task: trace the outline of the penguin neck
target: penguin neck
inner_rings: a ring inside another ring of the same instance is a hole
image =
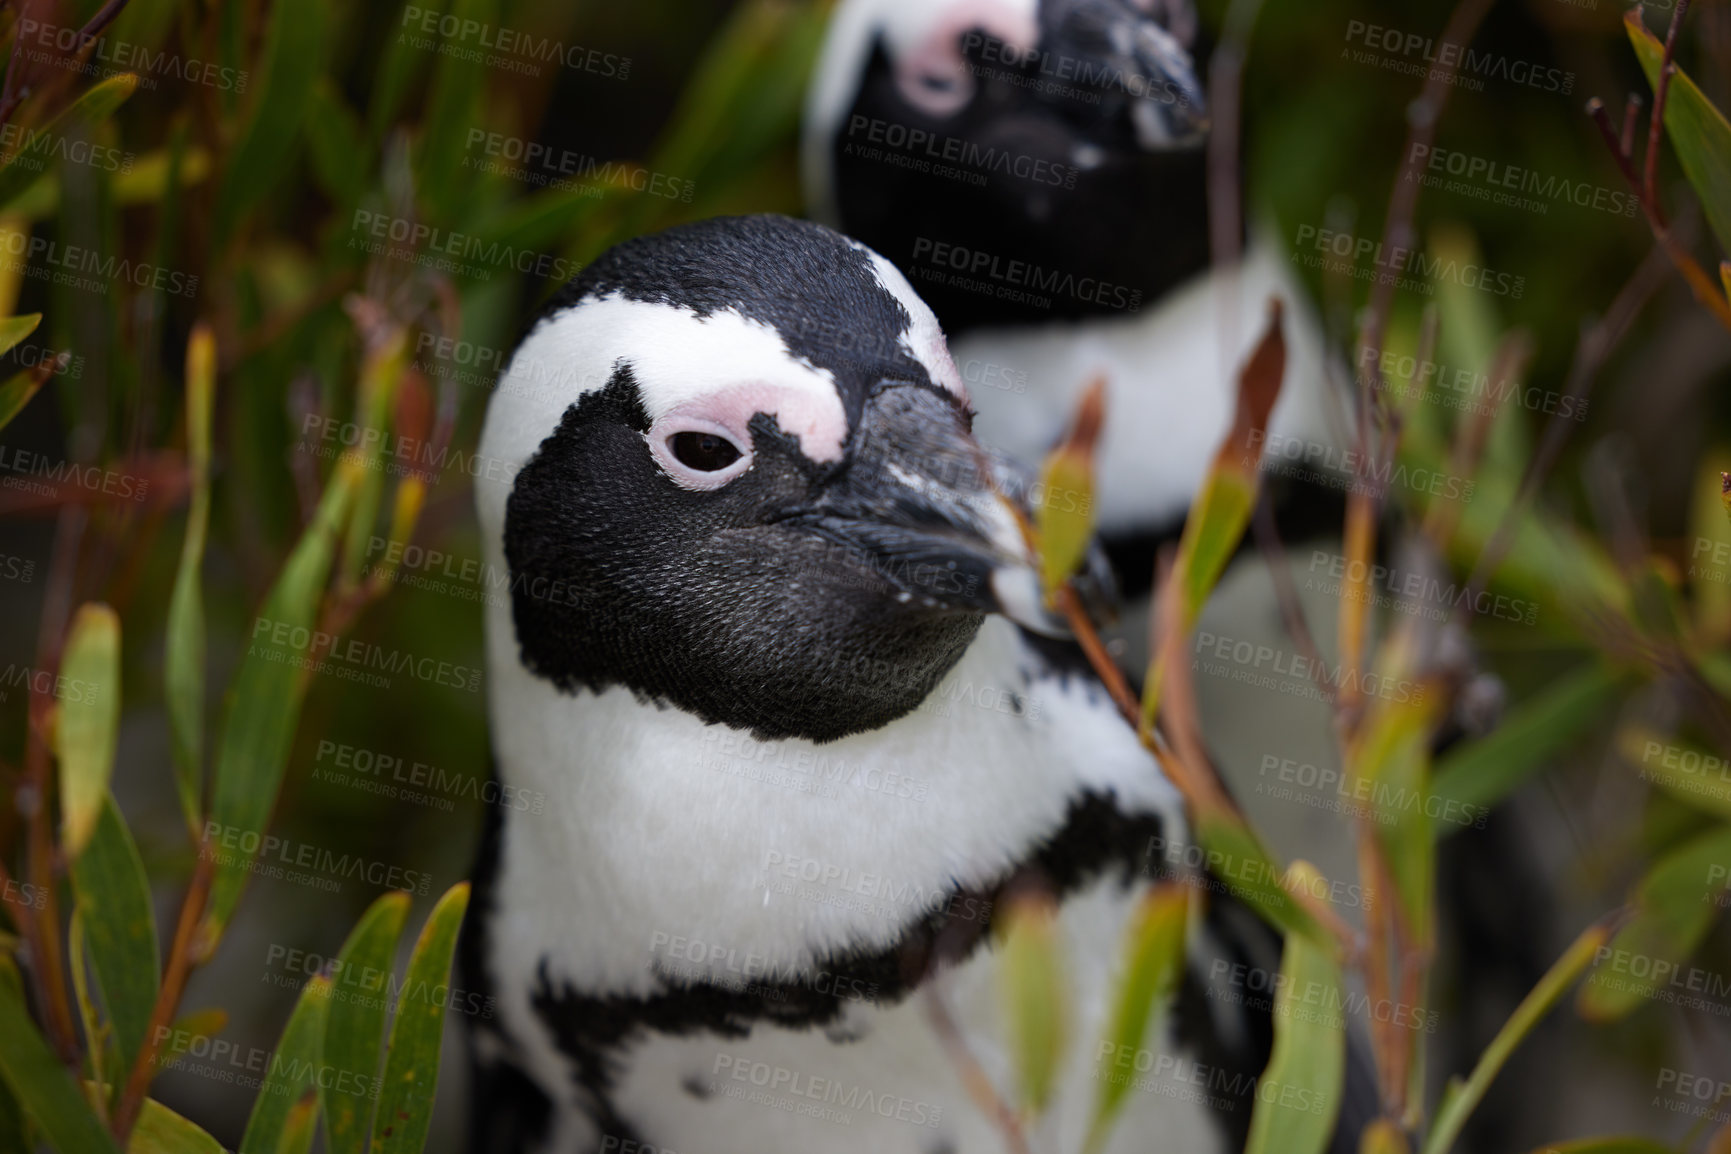
[[[658,988],[656,945],[678,937],[760,957],[765,965],[794,971],[842,951],[883,950],[927,912],[920,903],[947,891],[988,888],[1062,828],[1072,803],[1090,793],[1112,797],[1119,809],[1159,814],[1169,830],[1182,830],[1178,797],[1092,680],[1053,673],[1007,621],[990,619],[956,668],[919,708],[883,728],[822,745],[796,738],[769,742],[639,698],[623,687],[565,695],[518,664],[507,608],[489,607],[493,740],[500,779],[517,797],[545,799],[541,813],[506,807],[499,866],[496,941],[552,961],[553,977],[593,993],[647,994]]]

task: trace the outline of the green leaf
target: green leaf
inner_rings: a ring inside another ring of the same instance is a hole
[[[448,988],[452,956],[469,897],[469,884],[464,881],[443,894],[422,929],[411,956],[407,977],[400,993],[373,1130],[372,1154],[420,1154],[430,1125],[437,1085],[446,999],[437,992]]]
[[[1719,909],[1715,891],[1725,892],[1724,864],[1731,861],[1731,827],[1720,826],[1661,858],[1636,888],[1634,917],[1621,928],[1601,958],[1611,965],[1601,965],[1583,986],[1576,1004],[1582,1016],[1603,1022],[1620,1018],[1639,1006],[1685,967],[1686,961],[1702,940]],[[1655,971],[1667,964],[1674,968],[1661,974]],[[1621,959],[1630,959],[1632,964],[1618,964]]]
[[[60,142],[71,134],[86,132],[109,117],[132,95],[138,84],[138,76],[124,73],[106,79],[92,86],[45,125],[25,132],[26,143],[0,171],[0,206],[8,206],[35,183],[49,169],[44,159],[52,156]]]
[[[94,602],[82,605],[74,617],[62,659],[57,687],[61,697],[58,725],[63,839],[67,854],[76,859],[92,836],[109,790],[117,739],[120,697],[120,622],[112,607]]]
[[[328,1068],[352,1072],[360,1077],[338,1084],[335,1080],[321,1090],[327,1133],[327,1147],[331,1154],[364,1154],[372,1131],[373,1090],[378,1075],[386,1021],[386,1002],[395,951],[411,903],[407,893],[395,892],[378,898],[362,917],[342,947],[334,973],[334,997],[325,1028],[322,1059]]]
[[[431,207],[430,215],[438,221],[453,217],[470,183],[460,164],[469,127],[479,122],[480,100],[487,76],[483,56],[462,45],[451,45],[456,50],[439,54],[426,105],[426,112],[419,131],[416,158],[416,186]],[[496,0],[455,0],[451,17],[480,27],[497,23]]]
[[[445,7],[444,0],[405,0],[398,18],[391,26],[390,38],[376,66],[376,75],[368,117],[368,132],[375,144],[383,141],[386,130],[397,113],[409,89],[435,55],[412,42],[423,37],[411,16],[415,12],[443,14]]]
[[[239,1154],[275,1154],[290,1123],[295,1106],[305,1092],[316,1091],[321,1069],[321,1048],[332,983],[322,975],[316,975],[306,983],[269,1063],[239,1148]]]
[[[1208,852],[1209,860],[1223,864],[1221,880],[1235,897],[1244,902],[1286,933],[1304,935],[1321,948],[1332,949],[1336,943],[1332,935],[1305,907],[1295,900],[1280,882],[1281,874],[1253,831],[1237,813],[1222,808],[1198,813],[1194,821],[1196,838]]]
[[[1622,683],[1620,674],[1606,666],[1596,663],[1558,679],[1510,711],[1491,734],[1457,747],[1439,760],[1434,770],[1432,793],[1443,802],[1484,809],[1500,801],[1595,721],[1604,718]],[[1459,827],[1450,824],[1445,834]]]
[[[1619,731],[1615,744],[1623,760],[1644,779],[1686,805],[1719,818],[1731,818],[1731,763],[1681,738],[1664,736],[1644,725],[1632,724]],[[1682,768],[1692,756],[1694,770]]]
[[[261,640],[251,643],[236,675],[216,760],[212,818],[206,830],[219,833],[231,831],[262,836],[276,798],[306,690],[306,679],[291,661],[302,653],[270,644],[269,636],[281,628],[312,630],[323,590],[329,577],[338,535],[359,482],[359,471],[345,460],[333,471],[317,511],[254,620],[265,623]],[[220,853],[195,956],[208,956],[232,914],[247,877],[253,854],[237,850]]]
[[[275,1154],[309,1154],[318,1129],[319,1098],[309,1091],[289,1110]]]
[[[1533,1154],[1676,1154],[1676,1147],[1652,1139],[1639,1136],[1608,1136],[1557,1143],[1548,1143]]]
[[[1699,198],[1710,225],[1723,250],[1731,254],[1731,124],[1680,67],[1676,68],[1670,80],[1664,118],[1666,133],[1676,151],[1681,166]],[[1663,59],[1663,43],[1643,25],[1639,8],[1625,14],[1625,29],[1649,83],[1656,91]]]
[[[1111,1055],[1108,1061],[1110,1072],[1098,1078],[1100,1089],[1084,1152],[1091,1154],[1103,1147],[1130,1084],[1137,1056],[1151,1028],[1157,1039],[1164,1010],[1183,979],[1185,959],[1185,931],[1188,912],[1188,887],[1182,883],[1165,883],[1151,890],[1141,902],[1125,938],[1125,959],[1101,1049]]]
[[[1051,1101],[1068,1038],[1069,994],[1065,976],[1054,902],[1044,894],[1013,899],[1005,906],[1002,940],[998,950],[1000,986],[1009,1054],[1018,1079],[1021,1107],[1034,1117],[1042,1114]]]
[[[1447,1154],[1474,1109],[1512,1053],[1580,975],[1586,970],[1609,936],[1608,924],[1601,922],[1590,926],[1577,938],[1515,1010],[1486,1049],[1466,1082],[1452,1078],[1433,1117],[1432,1126],[1422,1146],[1422,1154]]]
[[[89,1070],[94,1082],[85,1084],[87,1091],[96,1086],[109,1086],[111,1073],[122,1069],[113,1043],[112,1032],[101,1020],[93,990],[94,980],[90,974],[83,920],[75,908],[70,919],[68,934],[68,967],[71,972],[74,994],[85,1039]]]
[[[1048,605],[1052,604],[1058,590],[1078,568],[1086,553],[1092,534],[1094,455],[1104,419],[1105,379],[1096,377],[1084,393],[1064,441],[1047,458],[1040,473],[1040,502],[1033,508],[1040,558],[1041,582]]]
[[[203,810],[205,624],[201,572],[210,508],[210,453],[216,365],[215,339],[207,324],[196,325],[188,342],[186,384],[186,422],[191,491],[186,530],[168,612],[165,665],[165,694],[170,723],[177,790],[183,814],[196,840]]]
[[[1274,1040],[1270,1061],[1258,1083],[1245,1154],[1319,1154],[1327,1147],[1342,1100],[1345,1064],[1345,1017],[1332,1008],[1342,1005],[1340,971],[1330,950],[1320,948],[1296,934],[1286,938],[1273,1018]]]
[[[4,1078],[21,1107],[54,1148],[68,1152],[112,1152],[116,1149],[109,1134],[101,1124],[71,1073],[59,1062],[29,1016],[17,986],[0,981],[0,1077]]]
[[[224,1149],[218,1141],[198,1126],[154,1100],[146,1099],[128,1140],[127,1154],[224,1154]]]
[[[42,314],[38,312],[0,319],[0,355],[8,352],[38,327]],[[0,404],[0,426],[10,419],[10,415],[4,406]]]
[[[145,1042],[159,986],[158,941],[150,890],[143,862],[112,796],[106,798],[93,835],[84,851],[72,864],[73,889],[107,1017],[112,1026],[121,1061],[114,1075],[130,1069]]]
[[[250,116],[228,160],[215,208],[215,232],[220,241],[229,236],[245,212],[281,181],[294,155],[293,146],[312,101],[313,84],[325,65],[328,6],[276,0],[271,4],[263,52],[262,75]]]

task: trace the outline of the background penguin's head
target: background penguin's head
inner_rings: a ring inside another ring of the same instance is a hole
[[[1124,309],[1131,296],[1150,301],[1206,266],[1205,102],[1192,55],[1198,28],[1190,0],[844,0],[832,21],[808,100],[801,158],[808,200],[815,215],[868,243],[913,276],[920,290],[950,332],[977,324],[1046,319]],[[989,282],[1013,261],[1040,268],[1047,277],[1090,278],[1124,292],[1049,294],[1050,304],[1032,303],[949,283],[951,273]]]
[[[1024,618],[1037,612],[1037,583],[1014,519],[991,485],[992,465],[971,436],[968,398],[934,317],[897,271],[875,253],[814,223],[759,216],[708,220],[629,241],[604,254],[554,301],[517,347],[491,402],[482,439],[478,508],[494,566],[510,574],[511,604],[490,611],[494,661],[516,659],[533,674],[571,692],[620,685],[704,718],[768,735],[827,740],[878,726],[915,708],[958,659],[988,612],[1016,605]]]

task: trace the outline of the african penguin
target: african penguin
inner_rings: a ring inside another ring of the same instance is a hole
[[[1069,644],[1049,637],[1027,549],[993,485],[1018,493],[1016,480],[972,438],[970,398],[932,312],[884,257],[817,224],[760,216],[707,220],[621,243],[582,272],[526,331],[490,403],[479,451],[491,465],[476,495],[488,562],[511,575],[512,600],[486,609],[492,749],[503,802],[491,812],[460,952],[465,981],[495,999],[496,1016],[472,1024],[472,1149],[484,1151],[661,1151],[708,1154],[997,1152],[1003,1137],[969,1097],[930,1022],[924,986],[938,980],[979,1063],[1006,1093],[1013,1082],[1001,1031],[991,916],[1015,887],[1040,886],[1060,899],[1057,925],[1073,989],[1072,1049],[1041,1137],[1044,1148],[1077,1150],[1106,1066],[1095,1054],[1127,919],[1150,877],[1186,855],[1181,800]],[[1216,1151],[1241,1146],[1269,1037],[1267,1013],[1209,994],[1207,968],[1278,965],[1234,904],[1212,894],[1191,936],[1191,976],[1161,1037],[1126,1062],[1134,1088],[1109,1150]],[[505,800],[545,795],[540,812]]]

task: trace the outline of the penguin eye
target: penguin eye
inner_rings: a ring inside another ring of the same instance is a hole
[[[727,468],[741,457],[741,451],[728,440],[714,433],[705,432],[683,431],[670,436],[667,442],[669,450],[678,461],[690,468],[702,472],[716,472]]]

